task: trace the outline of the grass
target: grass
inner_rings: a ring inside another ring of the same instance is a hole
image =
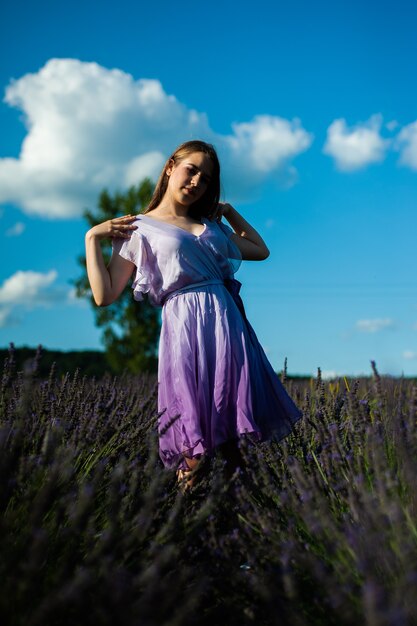
[[[412,380],[380,377],[374,363],[370,379],[322,381],[320,371],[315,379],[292,381],[283,376],[285,385],[305,415],[285,441],[241,446],[245,465],[230,478],[221,456],[206,460],[197,488],[183,496],[177,487],[174,473],[163,469],[158,455],[156,399],[157,383],[153,376],[89,379],[80,374],[58,376],[52,368],[48,380],[37,376],[40,354],[23,372],[16,371],[12,350],[4,366],[0,394],[0,575],[1,579],[0,612],[2,623],[12,626],[86,625],[165,626],[257,624],[268,626],[405,625],[417,623],[417,610],[414,598],[417,581],[417,384]]]

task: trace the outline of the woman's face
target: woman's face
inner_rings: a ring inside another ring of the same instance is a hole
[[[188,155],[171,167],[167,169],[167,174],[169,178],[167,191],[174,200],[180,204],[186,205],[190,205],[200,199],[206,191],[210,183],[213,168],[211,160],[205,153],[200,152],[196,152]]]

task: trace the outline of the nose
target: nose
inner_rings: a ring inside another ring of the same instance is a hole
[[[198,172],[193,175],[191,179],[191,184],[196,187],[200,180],[201,174],[202,173]]]

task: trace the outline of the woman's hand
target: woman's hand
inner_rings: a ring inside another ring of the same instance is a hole
[[[136,225],[131,223],[136,220],[136,216],[130,214],[125,216],[105,221],[93,227],[87,232],[87,236],[100,240],[108,238],[120,238],[129,239],[133,231],[137,229]]]
[[[223,216],[226,218],[232,208],[231,204],[225,203],[219,203],[216,208],[211,215],[211,219],[220,222]]]

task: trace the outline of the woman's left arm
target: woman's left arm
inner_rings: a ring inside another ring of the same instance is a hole
[[[231,236],[232,241],[237,245],[242,255],[242,260],[264,260],[269,257],[270,251],[259,234],[230,204],[224,203],[219,203],[215,217],[219,222],[223,215],[230,224],[235,232]]]

